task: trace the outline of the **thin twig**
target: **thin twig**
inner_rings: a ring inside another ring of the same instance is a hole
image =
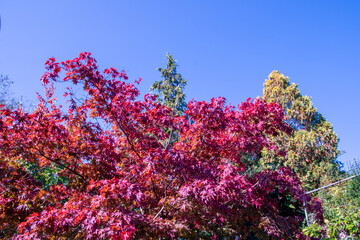
[[[62,167],[79,176],[84,180],[85,180],[85,177],[79,173],[63,164],[61,164],[61,163],[57,161],[52,159],[53,158],[48,157],[38,149],[36,148],[33,149],[37,150],[40,155],[45,158],[51,162],[56,164]]]
[[[156,214],[152,221],[154,221],[162,211],[164,209],[165,205],[163,205],[159,212]]]

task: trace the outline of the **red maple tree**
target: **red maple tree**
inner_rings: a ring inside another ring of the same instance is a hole
[[[139,91],[134,84],[125,82],[128,78],[125,73],[112,68],[100,72],[96,62],[89,53],[81,53],[78,58],[59,63],[53,58],[46,62],[47,71],[41,79],[46,89],[46,97],[40,97],[37,109],[30,114],[19,109],[2,109],[0,121],[0,219],[2,237],[17,239],[216,239],[239,237],[241,239],[256,237],[260,239],[274,238],[304,238],[299,227],[303,217],[300,211],[284,211],[284,201],[293,204],[288,209],[302,207],[305,201],[308,210],[316,213],[318,220],[322,221],[322,211],[319,201],[306,194],[291,171],[285,168],[275,171],[250,172],[243,160],[257,161],[260,151],[265,148],[277,151],[275,145],[265,136],[273,136],[283,132],[290,133],[290,129],[283,121],[283,111],[279,105],[258,100],[253,101],[249,99],[236,108],[226,104],[224,98],[213,99],[209,102],[189,101],[185,115],[180,116],[157,102],[153,95],[145,95],[144,100],[138,100]],[[56,177],[67,178],[66,183],[53,184],[48,189],[29,172],[23,163],[36,164],[40,168],[57,166],[59,170]],[[56,104],[54,94],[54,82],[67,81],[83,87],[85,97],[81,100],[69,89],[64,95],[69,101],[67,109]]]

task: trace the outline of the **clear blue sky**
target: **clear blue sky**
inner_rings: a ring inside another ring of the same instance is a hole
[[[39,80],[44,71],[43,65],[48,58],[53,56],[60,61],[73,58],[83,51],[91,51],[101,67],[114,67],[125,70],[131,79],[144,78],[140,88],[142,93],[147,92],[153,81],[158,80],[160,76],[156,69],[166,64],[165,53],[170,52],[178,61],[179,71],[188,82],[186,90],[187,99],[205,100],[224,95],[233,106],[250,97],[254,98],[262,94],[262,87],[265,79],[272,70],[278,70],[298,84],[302,94],[311,96],[315,106],[333,125],[336,132],[341,139],[340,149],[346,152],[339,158],[344,163],[360,157],[360,1],[320,1],[213,1],[175,0],[151,1],[147,0],[107,1],[84,0],[44,1],[19,1],[1,0],[0,5],[2,28],[0,34],[0,73],[8,75],[14,81],[13,90],[15,94],[33,100],[36,91],[43,92]]]

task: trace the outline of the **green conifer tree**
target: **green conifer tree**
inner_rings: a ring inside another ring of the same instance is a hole
[[[166,106],[174,110],[179,115],[183,113],[186,109],[187,103],[186,105],[185,98],[184,89],[186,85],[186,80],[182,78],[181,74],[177,73],[177,67],[176,60],[173,59],[172,55],[167,54],[167,64],[166,68],[158,68],[159,73],[160,72],[163,79],[159,81],[155,81],[151,87],[151,89],[158,97],[158,101],[162,103]]]
[[[182,78],[181,74],[177,73],[177,67],[176,60],[170,54],[166,54],[167,60],[167,64],[166,68],[158,68],[159,73],[160,72],[163,79],[159,81],[154,82],[150,89],[157,97],[157,101],[169,108],[171,108],[176,115],[182,115],[186,111],[187,105],[185,98],[184,89],[186,85],[186,80]],[[170,138],[161,142],[165,148],[172,145],[178,138],[178,133],[172,129],[164,130],[170,133]]]

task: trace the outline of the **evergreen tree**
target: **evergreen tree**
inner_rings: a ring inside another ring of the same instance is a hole
[[[158,70],[161,74],[163,80],[159,81],[155,81],[151,87],[151,89],[158,97],[158,101],[163,103],[166,106],[170,108],[175,111],[180,116],[186,109],[187,103],[186,105],[185,98],[184,89],[186,84],[186,80],[182,78],[181,74],[177,73],[177,67],[176,60],[169,54],[167,54],[167,64],[166,68],[158,68]]]
[[[280,166],[285,166],[289,167],[295,172],[302,182],[306,190],[311,190],[327,184],[337,180],[341,173],[341,163],[336,159],[339,155],[338,145],[339,139],[334,131],[332,126],[317,110],[312,103],[310,97],[301,95],[297,85],[289,82],[289,78],[277,71],[273,71],[265,82],[262,97],[265,101],[278,103],[283,109],[285,116],[285,121],[293,128],[293,135],[280,134],[276,138],[278,148],[288,154],[282,157],[275,156],[266,150],[262,152],[262,164],[276,168]]]

